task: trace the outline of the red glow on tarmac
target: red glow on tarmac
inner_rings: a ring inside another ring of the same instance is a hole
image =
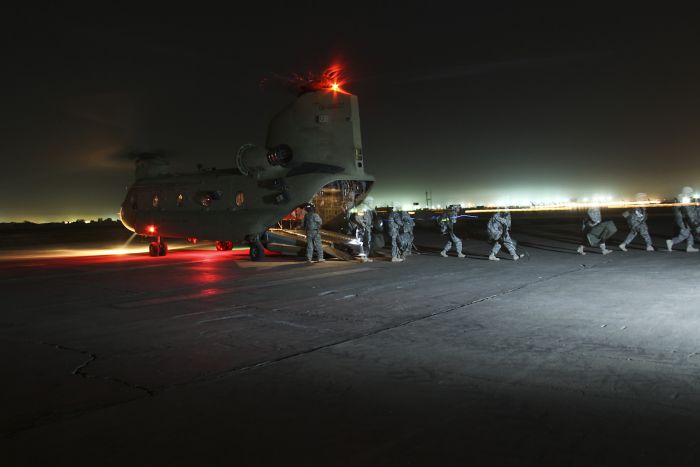
[[[204,297],[207,297],[216,295],[220,293],[220,290],[215,288],[209,288],[201,291],[201,295]]]
[[[188,260],[225,261],[237,261],[249,258],[249,248],[235,248],[230,251],[217,251],[213,248],[209,249],[196,249],[187,246],[169,245],[169,254],[162,257],[149,257],[147,247],[111,248],[107,247],[101,248],[76,248],[16,251],[8,251],[0,254],[0,265],[8,266],[22,262],[35,263],[40,260],[42,265],[56,265],[65,266],[74,265],[78,266],[82,265],[136,262],[151,262],[155,264],[160,262]],[[281,253],[265,250],[265,256],[277,256]]]

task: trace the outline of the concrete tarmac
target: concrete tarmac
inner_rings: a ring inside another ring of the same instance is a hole
[[[534,219],[514,216],[512,233],[525,257],[514,263],[503,250],[499,262],[487,261],[489,245],[483,241],[485,220],[461,223],[467,259],[438,256],[444,237],[427,229],[415,232],[420,253],[396,264],[381,256],[371,263],[331,261],[309,265],[297,258],[275,256],[258,263],[249,261],[246,252],[181,249],[156,259],[143,254],[50,258],[38,254],[0,261],[0,288],[4,302],[0,313],[1,385],[0,449],[3,465],[98,465],[102,466],[361,465],[698,465],[700,461],[700,254],[662,251],[671,224],[667,216],[650,225],[658,251],[646,253],[638,242],[625,254],[615,247],[627,232],[620,217],[613,218],[620,229],[607,257],[591,247],[586,257],[574,254],[580,234],[577,217],[548,216]]]

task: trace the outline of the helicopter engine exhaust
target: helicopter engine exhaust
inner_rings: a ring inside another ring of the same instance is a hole
[[[245,144],[239,148],[236,157],[236,162],[238,170],[245,175],[261,178],[264,172],[266,179],[268,175],[273,178],[283,173],[282,169],[288,165],[293,158],[293,151],[287,144],[280,144],[270,149],[266,150],[253,144]]]

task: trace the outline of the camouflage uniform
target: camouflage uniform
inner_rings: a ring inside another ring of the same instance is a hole
[[[511,226],[511,218],[510,213],[506,212],[507,213],[496,212],[491,218],[487,225],[487,232],[490,240],[493,246],[491,252],[490,259],[496,259],[495,256],[500,250],[503,244],[506,248],[516,261],[519,257],[516,252],[515,241],[511,239],[509,231]]]
[[[386,221],[387,231],[391,238],[392,252],[392,261],[398,261],[401,259],[402,255],[399,243],[398,243],[400,231],[403,225],[399,212],[391,212],[388,217]]]
[[[365,214],[361,212],[355,212],[350,219],[350,228],[354,231],[356,240],[360,243],[360,257],[363,261],[368,260],[371,238],[371,230],[372,226],[371,222]]]
[[[687,241],[687,248],[689,251],[693,251],[694,239],[693,231],[698,228],[698,212],[695,206],[676,206],[673,208],[674,218],[678,232],[677,236],[667,241],[668,249],[671,250],[673,245],[686,241]]]
[[[313,258],[313,253],[315,249],[319,261],[325,261],[323,257],[323,250],[320,232],[322,221],[321,216],[312,210],[308,210],[304,218],[304,229],[306,233],[307,241],[307,246],[306,253],[307,261],[311,262]]]
[[[363,235],[362,238],[363,244],[366,248],[366,253],[369,258],[372,251],[372,231],[374,222],[373,221],[373,211],[367,210],[361,213],[361,219]]]
[[[461,239],[454,234],[454,225],[456,224],[457,216],[457,209],[452,209],[443,214],[439,219],[441,231],[449,237],[447,242],[440,255],[446,257],[453,244],[454,245],[459,257],[464,257],[462,250],[462,244]]]
[[[692,231],[693,235],[695,238],[695,240],[700,240],[700,225],[699,225],[694,229]],[[695,214],[696,220],[697,218],[699,223],[700,221],[700,205],[696,203],[695,208]]]
[[[601,209],[597,207],[592,207],[588,209],[586,216],[582,222],[582,240],[577,252],[583,255],[585,255],[584,246],[587,242],[592,246],[599,246],[604,255],[611,253],[612,250],[607,249],[605,242],[609,238],[618,230],[612,221],[602,221]]]
[[[413,231],[415,223],[408,212],[402,211],[401,214],[401,218],[402,226],[401,230],[402,236],[402,255],[404,258],[408,255],[411,255],[414,241],[414,235]]]
[[[632,242],[637,235],[641,236],[645,242],[648,249],[652,246],[652,240],[650,236],[646,222],[647,218],[647,212],[645,207],[637,207],[630,211],[626,211],[622,214],[627,218],[627,221],[630,231],[622,245],[626,246]]]

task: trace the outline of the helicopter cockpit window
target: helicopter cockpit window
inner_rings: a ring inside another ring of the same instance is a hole
[[[184,203],[184,196],[181,192],[177,197],[177,206],[179,207],[183,207]]]
[[[235,199],[235,203],[237,207],[242,207],[245,202],[245,196],[243,192],[242,191],[238,191],[236,194]]]
[[[159,201],[160,201],[158,196],[157,194],[153,196],[152,201],[152,205],[155,209],[156,208],[159,206]]]

